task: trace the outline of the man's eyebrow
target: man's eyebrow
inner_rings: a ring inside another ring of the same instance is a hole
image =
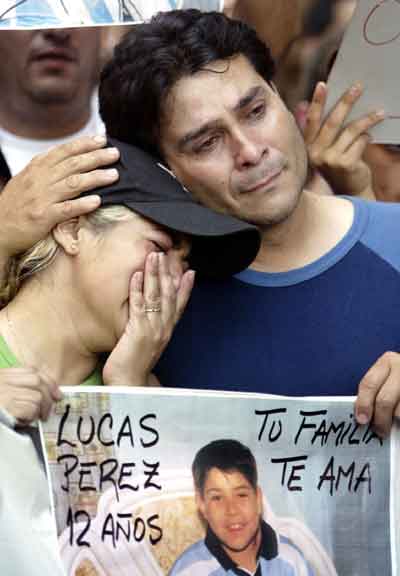
[[[239,111],[246,107],[255,99],[260,96],[265,94],[265,89],[262,85],[257,85],[250,89],[247,94],[242,97],[239,101],[234,108],[235,112]]]
[[[178,148],[182,150],[191,142],[196,140],[219,126],[218,120],[212,120],[189,132],[178,141]],[[250,89],[238,102],[234,107],[232,111],[237,112],[245,108],[256,98],[264,94],[265,94],[265,87],[258,85]]]
[[[189,132],[179,140],[178,145],[178,149],[182,150],[191,142],[196,140],[211,130],[216,128],[218,125],[218,120],[213,120],[206,123],[200,127]]]

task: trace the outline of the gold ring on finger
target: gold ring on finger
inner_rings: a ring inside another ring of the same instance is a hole
[[[161,311],[161,306],[145,306],[144,310],[146,313],[159,312]]]

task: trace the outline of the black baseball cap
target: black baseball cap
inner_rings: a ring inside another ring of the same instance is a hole
[[[191,267],[201,275],[212,277],[228,276],[246,268],[254,259],[260,247],[260,236],[256,227],[224,214],[218,213],[198,203],[167,168],[146,152],[139,148],[108,137],[107,145],[118,148],[120,155],[119,160],[111,166],[119,171],[119,180],[111,185],[102,187],[90,192],[98,194],[101,198],[101,206],[122,205],[153,221],[174,231],[185,233],[191,237],[192,245],[189,261]]]

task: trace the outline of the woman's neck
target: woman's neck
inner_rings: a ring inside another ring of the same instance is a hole
[[[74,321],[74,315],[72,310],[66,306],[60,290],[56,296],[53,290],[32,279],[27,286],[22,288],[15,298],[0,313],[0,331],[11,350],[22,365],[36,369],[45,378],[49,378],[61,385],[77,385],[83,382],[93,371],[97,362],[96,354],[88,348],[82,336],[82,332]],[[83,325],[85,320],[81,318]]]

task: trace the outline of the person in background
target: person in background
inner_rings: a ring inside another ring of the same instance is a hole
[[[302,34],[303,26],[309,10],[312,4],[313,0],[281,0],[278,2],[274,0],[264,0],[262,3],[257,0],[224,0],[224,13],[229,17],[240,20],[255,28],[259,37],[270,46],[273,57],[278,60],[284,57],[292,42]]]
[[[101,134],[105,130],[99,117],[95,88],[98,80],[100,44],[100,31],[95,28],[74,28],[76,29],[32,30],[27,31],[15,30],[2,30],[0,36],[0,86],[1,90],[0,109],[0,148],[13,176],[22,170],[35,155],[46,151],[53,146],[80,136]]]
[[[374,144],[368,135],[366,127],[367,116],[355,122],[347,123],[347,117],[355,103],[362,94],[362,87],[357,84],[357,78],[355,73],[354,82],[337,107],[324,122],[323,118],[327,94],[326,81],[333,65],[344,33],[355,9],[356,4],[355,0],[339,0],[329,3],[318,0],[310,8],[303,35],[291,45],[291,51],[285,55],[275,80],[286,102],[293,111],[303,131],[310,155],[310,160],[315,169],[310,185],[320,193],[322,185],[327,194],[348,194],[375,200],[394,202],[400,201],[400,188],[399,184],[400,164],[399,147],[395,144]]]

